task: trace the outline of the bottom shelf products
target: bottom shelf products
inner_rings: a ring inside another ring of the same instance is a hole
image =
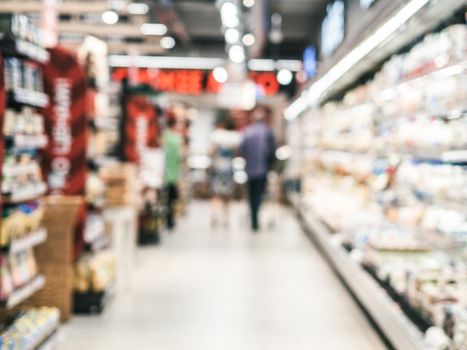
[[[58,328],[60,315],[59,309],[54,308],[42,307],[27,310],[19,313],[0,333],[0,350],[8,350],[12,349],[23,350],[33,350],[41,346],[48,337]]]

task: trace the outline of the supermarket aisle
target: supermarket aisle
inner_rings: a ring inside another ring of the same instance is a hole
[[[195,202],[189,208],[189,215],[181,221],[176,233],[166,237],[162,246],[142,249],[139,253],[130,293],[117,296],[103,316],[77,317],[64,329],[65,338],[58,350],[122,350],[132,349],[195,350],[257,350],[264,349],[377,350],[385,348],[334,275],[302,233],[292,213],[285,209],[276,214],[276,228],[254,236],[246,230],[246,223],[240,219],[246,217],[246,208],[239,204],[233,208],[236,224],[230,230],[213,232],[209,226],[209,203]]]

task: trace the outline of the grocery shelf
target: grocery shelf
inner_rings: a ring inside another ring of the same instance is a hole
[[[48,105],[49,101],[48,95],[42,92],[34,91],[29,90],[21,88],[15,88],[9,91],[9,100],[19,104],[23,104],[28,105],[34,107],[44,108]]]
[[[57,323],[55,330],[52,331],[38,346],[32,347],[28,350],[52,350],[56,348],[58,343],[59,337],[58,325]]]
[[[7,246],[0,248],[6,251],[10,254],[15,254],[21,252],[38,245],[46,241],[47,239],[47,231],[45,228],[41,228],[21,238],[15,239]]]
[[[357,263],[352,260],[344,248],[340,244],[332,240],[332,233],[311,211],[305,210],[300,205],[297,198],[291,198],[291,202],[294,203],[305,231],[316,245],[318,246],[325,257],[350,290],[355,297],[394,348],[398,350],[422,350],[425,348],[423,342],[423,335],[418,329],[402,312],[398,305],[390,299],[386,293],[368,273]]]
[[[11,309],[18,305],[33,295],[42,288],[45,284],[45,279],[43,275],[39,275],[33,279],[28,283],[24,286],[12,292],[10,296],[5,300],[0,302],[5,307],[8,309]]]
[[[24,202],[36,200],[43,196],[47,192],[47,187],[45,183],[41,183],[30,187],[25,187],[20,190],[16,190],[9,195],[4,195],[3,203],[7,204],[18,204]]]
[[[7,137],[8,142],[17,150],[24,150],[37,149],[44,148],[47,144],[47,135],[12,135]]]
[[[3,51],[9,55],[24,57],[42,63],[46,63],[50,58],[49,52],[45,49],[37,45],[28,42],[22,39],[11,37],[13,36],[6,36],[0,40],[0,45]]]

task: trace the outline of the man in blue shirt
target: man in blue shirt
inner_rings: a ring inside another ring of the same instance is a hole
[[[270,169],[275,158],[276,143],[272,129],[267,124],[267,119],[270,115],[270,108],[263,106],[258,106],[253,110],[252,115],[253,123],[244,130],[240,151],[246,162],[246,166],[245,170],[248,177],[248,195],[251,217],[251,227],[254,232],[259,231],[259,225],[258,216],[261,203],[265,193],[267,180],[267,174]]]

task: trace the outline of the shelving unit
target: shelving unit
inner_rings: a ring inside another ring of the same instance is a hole
[[[436,327],[444,346],[450,349],[462,348],[467,340],[467,308],[463,286],[465,276],[467,208],[464,203],[467,199],[467,87],[466,83],[467,63],[466,26],[453,19],[453,24],[421,39],[406,52],[391,56],[386,52],[388,59],[372,77],[357,85],[349,77],[357,78],[363,74],[363,64],[370,61],[363,59],[358,69],[353,68],[326,92],[316,105],[291,123],[290,130],[295,164],[299,169],[302,193],[291,197],[290,201],[297,210],[305,230],[354,296],[396,350],[430,348],[428,328]],[[355,86],[346,91],[345,84]],[[375,68],[370,65],[365,72]],[[370,52],[369,57],[379,54]]]
[[[36,293],[38,291],[45,285],[45,278],[41,275],[34,278],[24,286],[13,291],[7,300],[3,301],[2,305],[8,309],[12,309],[20,304]]]
[[[49,97],[44,91],[42,68],[49,60],[50,54],[46,49],[40,46],[40,33],[26,16],[17,14],[1,14],[4,28],[10,23],[10,32],[0,33],[0,124],[2,131],[0,135],[1,209],[3,217],[2,222],[2,245],[0,251],[2,262],[2,295],[4,299],[0,301],[1,314],[15,324],[28,324],[18,331],[7,322],[1,334],[3,346],[18,348],[20,342],[22,350],[52,349],[55,343],[60,318],[58,310],[54,308],[37,308],[48,305],[38,302],[47,282],[45,276],[47,272],[37,259],[38,247],[47,242],[48,234],[43,222],[45,209],[43,199],[49,187],[42,177],[41,166],[41,151],[47,144],[48,140],[45,134],[43,111],[49,104]],[[25,312],[18,315],[20,309]]]
[[[33,60],[41,63],[45,63],[49,60],[50,56],[47,50],[43,48],[19,38],[15,38],[10,35],[5,35],[0,41],[0,45],[4,53],[10,56],[16,56]]]
[[[47,239],[47,232],[45,228],[41,228],[33,232],[32,232],[25,236],[11,241],[9,245],[0,249],[2,249],[10,254],[15,254],[34,247],[46,241]]]
[[[381,330],[388,340],[396,349],[413,350],[421,350],[425,349],[422,334],[401,311],[399,306],[390,299],[385,292],[367,273],[360,265],[351,259],[347,251],[340,244],[336,244],[332,240],[332,234],[328,227],[321,223],[317,217],[311,213],[300,208],[299,199],[294,199],[295,205],[299,205],[297,211],[301,220],[304,230],[318,247],[333,268],[343,280],[359,303],[361,304]]]
[[[33,107],[43,108],[47,106],[49,102],[48,97],[45,93],[35,91],[31,91],[21,88],[15,88],[7,93],[10,101],[15,104],[20,104],[27,105]]]

